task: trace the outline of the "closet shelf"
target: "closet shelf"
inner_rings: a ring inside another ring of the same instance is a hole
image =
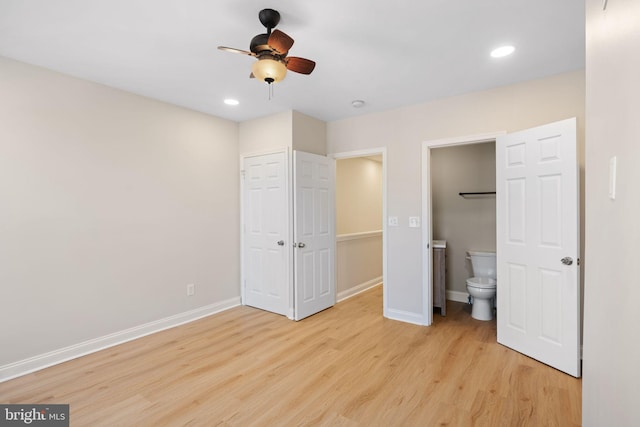
[[[490,195],[494,195],[497,193],[494,191],[490,191],[492,192],[460,192],[459,195],[463,197],[472,196],[481,196]]]

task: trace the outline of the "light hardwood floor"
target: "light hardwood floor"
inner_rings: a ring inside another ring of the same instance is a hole
[[[496,344],[496,323],[471,320],[469,306],[448,301],[448,315],[444,319],[435,313],[433,327],[421,327],[382,318],[382,288],[377,287],[300,322],[248,307],[238,307],[210,317],[124,344],[0,384],[0,403],[70,403],[72,426],[313,426],[334,425],[357,426],[573,426],[581,423],[581,381]]]

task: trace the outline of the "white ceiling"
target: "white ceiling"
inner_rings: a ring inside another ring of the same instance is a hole
[[[0,0],[0,55],[232,120],[241,121],[292,109],[326,121],[394,108],[584,68],[584,0],[398,0],[394,2],[378,0],[327,0],[323,1],[269,0]],[[248,50],[252,36],[266,31],[256,16],[262,8],[274,8],[283,15],[278,28],[296,39],[289,55],[310,58],[318,63],[310,77],[289,72],[284,81],[275,85],[274,99],[269,100],[267,84],[248,78],[253,58],[216,50],[219,44]],[[488,56],[491,49],[508,42],[518,48],[512,56],[497,60]],[[241,104],[232,108],[222,102],[225,97],[237,98]],[[350,104],[357,98],[367,102],[363,108],[355,109]]]

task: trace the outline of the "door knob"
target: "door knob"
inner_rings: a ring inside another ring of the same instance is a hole
[[[298,244],[298,248],[304,248],[306,246],[305,243],[301,242],[299,243]]]
[[[285,241],[281,240],[276,243],[280,246],[284,246],[284,242]]]
[[[571,257],[565,257],[561,259],[561,262],[566,265],[572,265],[573,261]]]

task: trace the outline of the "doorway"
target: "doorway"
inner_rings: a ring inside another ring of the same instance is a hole
[[[386,255],[385,223],[386,213],[386,169],[385,160],[386,148],[376,149],[333,154],[336,162],[336,293],[338,302],[383,283],[383,313],[386,308],[386,291],[385,287]]]
[[[467,255],[468,250],[496,252],[495,145],[495,141],[458,145],[431,149],[432,227],[434,240],[446,241],[446,299],[459,302],[468,302],[468,296],[465,280],[473,274]]]
[[[424,244],[423,257],[423,295],[425,295],[424,312],[423,313],[426,325],[431,325],[433,321],[433,283],[432,278],[433,264],[432,260],[433,254],[433,250],[431,243],[434,238],[441,238],[433,235],[433,207],[432,198],[433,196],[431,174],[432,168],[432,150],[439,148],[452,147],[495,142],[498,136],[506,134],[504,132],[496,132],[492,133],[427,141],[422,144],[422,185],[423,191],[422,206],[423,240]],[[464,294],[455,294],[449,293],[448,297],[453,297],[464,298]],[[458,192],[464,192],[467,190],[461,190]]]
[[[424,249],[423,254],[426,317],[430,325],[433,320],[432,264],[433,214],[431,171],[433,148],[496,141],[496,240],[498,299],[497,342],[574,376],[580,376],[580,312],[579,237],[580,224],[577,161],[576,118],[572,118],[507,134],[502,133],[423,142],[423,220],[426,225],[423,234]]]

